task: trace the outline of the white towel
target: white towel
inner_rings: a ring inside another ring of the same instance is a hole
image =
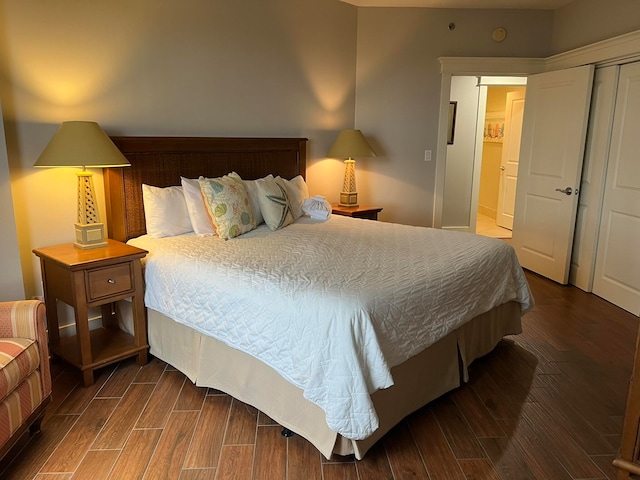
[[[313,197],[305,199],[303,203],[302,210],[309,215],[312,219],[321,220],[327,220],[331,213],[331,206],[327,200],[321,195],[318,195]]]

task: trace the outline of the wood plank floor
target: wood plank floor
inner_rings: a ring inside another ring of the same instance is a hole
[[[40,434],[24,438],[0,465],[2,479],[141,479],[347,479],[371,480],[380,479],[541,479],[545,480],[614,479],[616,474],[611,464],[619,445],[626,397],[639,319],[597,297],[570,286],[561,286],[533,274],[527,274],[538,305],[524,317],[524,334],[504,339],[492,353],[472,364],[469,383],[417,411],[384,437],[361,462],[350,458],[325,459],[299,435],[286,439],[272,420],[254,409],[217,391],[194,387],[180,372],[155,359],[141,369],[131,360],[101,371],[93,387],[82,388],[78,372],[54,364],[54,395]]]

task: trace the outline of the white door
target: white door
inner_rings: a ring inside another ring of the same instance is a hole
[[[498,196],[496,225],[512,230],[515,204],[518,169],[525,96],[525,91],[507,92],[505,114],[505,128],[500,169],[500,176]]]
[[[593,85],[589,123],[582,171],[578,210],[577,211],[569,279],[570,283],[588,292],[592,291],[598,235],[602,210],[607,165],[609,153],[619,72],[619,65],[596,68]]]
[[[638,130],[640,123],[640,63],[621,66],[617,93],[604,197],[597,250],[593,292],[636,315],[640,315],[640,134]]]
[[[512,243],[522,266],[560,283],[567,284],[578,197],[575,192],[579,187],[587,127],[594,68],[591,65],[530,76],[527,85],[527,99],[524,111],[520,158]]]

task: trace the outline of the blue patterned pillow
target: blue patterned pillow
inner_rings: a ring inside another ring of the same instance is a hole
[[[205,205],[210,219],[218,236],[225,239],[233,238],[253,230],[256,226],[246,188],[244,183],[239,176],[226,175],[218,178],[209,178],[199,177],[199,182]]]

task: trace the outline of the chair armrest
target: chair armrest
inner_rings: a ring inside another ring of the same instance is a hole
[[[27,338],[33,340],[46,342],[46,338],[42,338],[45,313],[45,308],[44,303],[38,300],[20,300],[22,301],[4,302],[0,302],[0,338]]]
[[[0,302],[0,338],[27,338],[33,340],[37,343],[41,361],[40,367],[41,375],[41,386],[44,397],[48,397],[51,393],[52,389],[49,359],[48,342],[45,321],[46,310],[44,302],[37,300],[23,300],[11,302]]]

